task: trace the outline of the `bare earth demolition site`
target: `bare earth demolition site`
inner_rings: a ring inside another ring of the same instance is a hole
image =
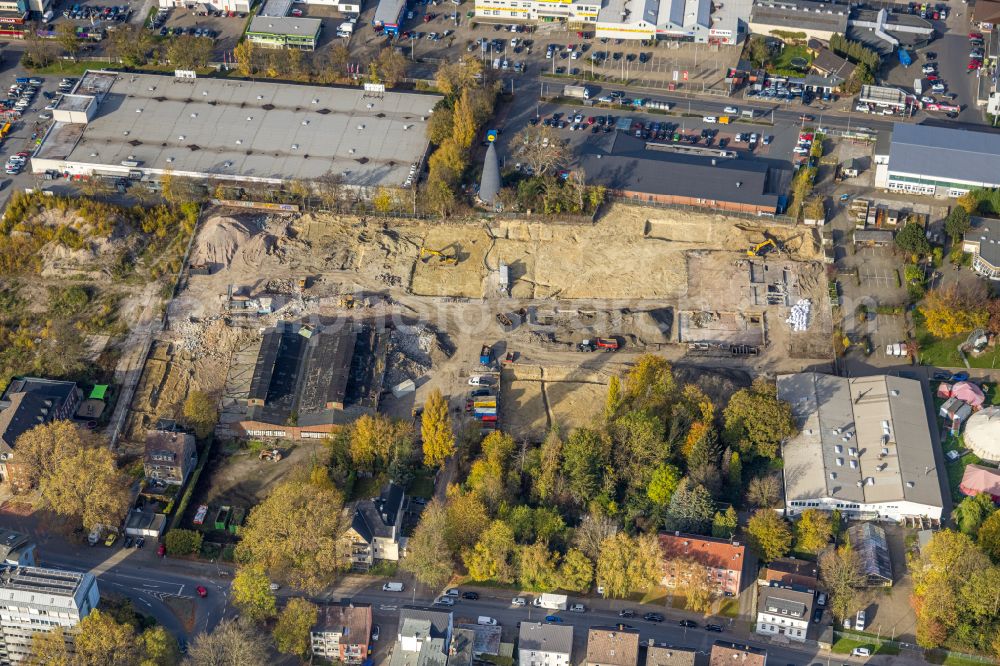
[[[812,232],[754,221],[665,209],[612,205],[591,225],[508,219],[458,223],[374,219],[206,209],[177,298],[168,305],[166,330],[157,338],[138,386],[127,430],[134,441],[159,417],[177,418],[187,392],[196,388],[219,398],[222,414],[219,435],[247,436],[250,421],[257,437],[293,428],[302,439],[315,436],[305,415],[285,412],[284,422],[271,426],[258,425],[266,408],[247,405],[272,399],[260,391],[263,332],[284,321],[306,339],[336,327],[375,331],[362,352],[377,357],[362,374],[346,359],[341,392],[360,382],[372,385],[378,410],[407,419],[433,387],[451,397],[453,408],[464,404],[470,376],[485,372],[478,357],[483,345],[491,345],[501,380],[499,426],[518,437],[539,438],[556,423],[569,427],[586,423],[595,403],[603,399],[608,379],[639,353],[652,351],[684,364],[777,371],[831,359],[832,325],[820,248]],[[292,364],[316,362],[278,359],[265,369],[271,390]],[[614,342],[617,354],[581,353],[597,338]],[[326,408],[352,401],[327,395]],[[352,342],[356,360],[361,342]]]

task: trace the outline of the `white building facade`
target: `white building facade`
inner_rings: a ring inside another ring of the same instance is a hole
[[[572,662],[572,651],[573,627],[568,625],[534,622],[522,622],[519,631],[519,648],[518,657],[520,666],[569,666]]]
[[[801,642],[806,641],[813,604],[813,593],[789,588],[771,586],[759,588],[758,596],[756,626],[756,633],[771,636],[784,636],[790,640]]]
[[[525,21],[561,21],[573,23],[596,23],[601,6],[600,0],[585,0],[581,2],[573,0],[477,0],[475,4],[475,17],[513,19]]]
[[[96,607],[100,598],[96,578],[91,574],[36,567],[7,567],[0,571],[0,663],[15,663],[24,661],[30,653],[32,637],[37,633],[74,627]]]

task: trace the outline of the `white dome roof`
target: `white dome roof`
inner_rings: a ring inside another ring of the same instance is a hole
[[[966,423],[964,439],[965,445],[981,458],[990,461],[1000,461],[1000,407],[995,407],[986,408],[973,414]]]

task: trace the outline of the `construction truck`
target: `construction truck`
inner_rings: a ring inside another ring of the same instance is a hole
[[[586,339],[578,344],[578,351],[591,352],[601,349],[605,351],[616,351],[620,348],[617,340],[610,338],[597,338],[593,339]]]
[[[279,449],[272,449],[268,450],[264,449],[259,454],[259,460],[264,460],[276,462],[281,460],[283,456]]]
[[[431,257],[437,257],[439,265],[451,266],[455,265],[459,262],[456,256],[446,254],[440,250],[436,250],[424,247],[421,247],[420,253],[420,257],[423,262],[427,264]]]
[[[491,346],[487,344],[484,344],[481,349],[479,360],[481,365],[485,366],[489,366],[492,362],[493,354]]]

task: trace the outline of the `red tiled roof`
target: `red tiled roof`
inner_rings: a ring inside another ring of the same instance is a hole
[[[742,570],[745,547],[738,542],[676,533],[670,534],[664,533],[659,535],[660,545],[664,558],[670,559],[688,556],[706,566],[723,569]]]

